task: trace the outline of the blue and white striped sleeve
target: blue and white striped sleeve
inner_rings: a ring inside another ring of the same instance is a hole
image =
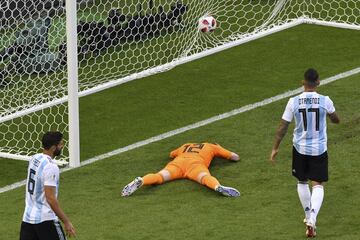
[[[328,114],[331,114],[335,112],[335,108],[332,100],[327,96],[325,98],[325,107]]]
[[[290,98],[288,102],[284,112],[282,116],[282,119],[288,122],[291,122],[293,118],[293,113],[294,109],[293,104],[293,98]]]
[[[44,176],[44,186],[57,186],[57,183],[59,179],[59,168],[54,164],[47,164],[44,169],[43,178]]]

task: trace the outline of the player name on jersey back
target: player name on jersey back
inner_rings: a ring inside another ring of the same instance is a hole
[[[298,103],[299,105],[308,104],[320,104],[320,98],[318,97],[309,97],[311,98],[306,97],[304,98],[300,98],[298,99]]]

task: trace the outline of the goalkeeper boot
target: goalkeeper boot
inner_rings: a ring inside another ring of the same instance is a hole
[[[235,188],[227,187],[220,185],[214,190],[224,195],[225,196],[232,197],[236,197],[240,196],[240,192],[236,189]]]
[[[129,196],[135,192],[135,191],[141,187],[143,183],[143,179],[140,177],[136,177],[135,179],[124,187],[121,193],[122,196],[124,197]]]

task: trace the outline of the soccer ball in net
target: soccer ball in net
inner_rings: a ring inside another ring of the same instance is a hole
[[[217,25],[216,19],[214,17],[210,16],[204,16],[199,19],[198,26],[199,31],[204,32],[202,33],[212,32],[216,29]]]

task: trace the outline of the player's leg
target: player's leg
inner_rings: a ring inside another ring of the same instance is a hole
[[[317,221],[317,216],[320,210],[324,197],[324,188],[323,183],[328,181],[328,158],[327,151],[321,155],[312,157],[309,162],[309,178],[312,184],[311,206],[311,210],[310,217],[308,223],[309,226],[315,229],[316,219]],[[315,233],[314,237],[317,234]]]
[[[311,205],[311,212],[310,219],[315,223],[323,201],[324,195],[324,187],[322,182],[312,181],[312,186]]]
[[[311,195],[309,186],[308,181],[307,173],[308,165],[308,159],[303,155],[297,152],[297,151],[294,146],[293,148],[292,163],[292,175],[298,179],[297,190],[300,201],[304,211],[305,215],[304,223],[306,223],[309,218],[310,218],[311,202]]]
[[[234,188],[222,186],[216,178],[211,175],[207,167],[203,165],[196,165],[198,166],[192,168],[187,174],[187,178],[188,178],[201,184],[206,186],[211,189],[220,193],[226,196],[235,197],[240,196],[240,192]]]
[[[37,223],[35,228],[38,238],[36,239],[41,240],[66,240],[66,236],[61,225],[59,221],[55,220],[48,220],[50,221],[45,221],[39,224],[38,225]]]
[[[323,201],[324,193],[323,187],[321,182],[312,181],[312,183],[311,206],[310,217],[307,219],[306,224],[306,236],[309,237],[315,237],[316,235],[316,219],[319,211],[321,207]]]
[[[191,172],[190,175],[190,179],[194,180],[203,185],[204,185],[213,190],[216,190],[220,185],[219,181],[214,177],[210,174],[209,170],[204,167],[199,167],[195,169],[194,170],[193,178]],[[195,177],[196,175],[196,179],[194,179]]]
[[[30,224],[25,222],[22,222],[20,232],[20,240],[36,240],[38,239],[34,228],[34,224]]]
[[[216,178],[212,177],[207,167],[203,165],[199,164],[196,165],[191,167],[191,169],[185,174],[187,178],[194,181],[206,186],[211,189],[214,190],[220,185],[219,181]]]
[[[157,173],[155,174],[148,174],[143,177],[143,185],[157,185],[162,184],[165,182],[181,178],[183,177],[183,174],[181,168],[177,166],[172,164],[168,164],[166,167]]]
[[[124,196],[129,196],[142,186],[147,185],[159,185],[164,183],[165,182],[172,180],[178,179],[183,177],[183,171],[177,166],[170,163],[166,166],[166,167],[157,173],[153,174],[153,173],[145,175],[144,177],[137,177],[131,182],[123,188],[121,195]]]

